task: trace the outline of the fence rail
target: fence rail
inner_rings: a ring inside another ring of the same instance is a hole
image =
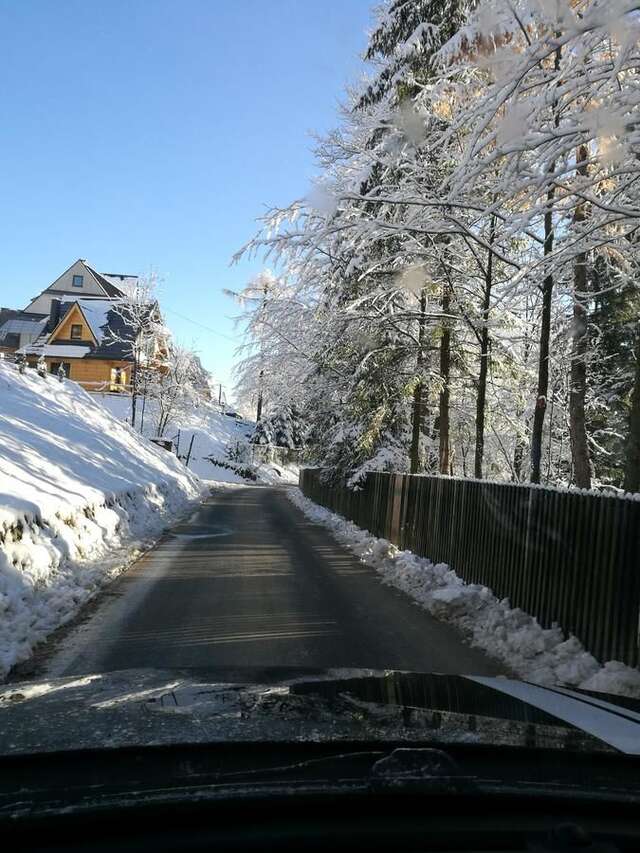
[[[305,496],[353,521],[360,527],[431,560],[449,564],[465,581],[489,586],[497,597],[510,599],[511,605],[534,615],[545,628],[557,624],[580,639],[584,646],[600,661],[615,659],[636,667],[639,661],[640,573],[640,502],[632,498],[547,489],[524,485],[370,472],[362,489],[356,492],[324,481],[318,468],[301,470],[300,486]]]

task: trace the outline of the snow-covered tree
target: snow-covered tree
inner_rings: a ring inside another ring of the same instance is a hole
[[[371,82],[349,96],[339,127],[317,143],[321,173],[307,197],[264,215],[261,230],[244,251],[265,253],[274,269],[267,300],[254,284],[243,305],[247,338],[240,362],[240,384],[267,395],[271,412],[298,403],[308,419],[310,454],[352,482],[371,468],[419,470],[588,486],[593,480],[622,486],[624,447],[640,447],[636,409],[637,299],[640,142],[635,118],[640,97],[639,21],[633,2],[506,0],[437,3],[426,0],[393,0],[382,7],[367,54],[375,66]]]
[[[273,443],[273,434],[270,419],[263,418],[257,422],[252,435],[250,439],[250,443],[260,445],[269,445]]]
[[[138,399],[152,379],[152,374],[158,369],[162,369],[166,358],[169,334],[163,322],[157,298],[159,279],[155,272],[151,271],[149,275],[139,277],[134,285],[121,300],[114,301],[112,310],[121,320],[120,324],[110,326],[105,343],[119,346],[132,362],[132,372],[131,381],[132,391],[131,424],[135,427]]]
[[[286,407],[275,414],[271,420],[271,424],[274,444],[279,447],[289,448],[293,448],[294,444],[291,413],[290,408]]]
[[[188,348],[173,344],[168,347],[162,369],[149,371],[146,388],[146,394],[149,400],[153,401],[156,420],[156,434],[161,438],[171,422],[187,415],[196,403],[201,392],[201,375],[202,367],[196,354]]]

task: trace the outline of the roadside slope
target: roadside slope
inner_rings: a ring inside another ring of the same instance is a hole
[[[28,657],[36,643],[73,616],[84,602],[129,559],[137,544],[156,537],[168,520],[183,512],[202,490],[200,480],[169,453],[159,450],[117,419],[74,382],[61,383],[52,376],[39,377],[33,369],[21,375],[14,366],[0,363],[0,677],[15,663]]]
[[[225,414],[215,402],[201,399],[187,411],[181,411],[172,418],[163,436],[174,439],[180,431],[179,453],[184,459],[191,445],[189,468],[204,480],[219,482],[237,483],[258,482],[270,484],[298,484],[298,469],[294,466],[285,467],[275,463],[254,464],[245,448],[255,426],[255,422],[235,418]],[[106,392],[94,395],[108,411],[121,422],[129,422],[131,417],[131,397]],[[154,399],[146,402],[143,426],[144,435],[149,437],[157,435],[157,407]],[[140,430],[142,403],[139,403],[136,430]],[[242,476],[240,472],[246,472],[250,470],[253,476]]]

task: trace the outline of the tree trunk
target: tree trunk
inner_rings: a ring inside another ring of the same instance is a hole
[[[543,432],[547,401],[549,378],[549,352],[552,298],[554,283],[553,273],[549,271],[544,280],[542,289],[543,303],[541,322],[537,390],[531,444],[531,483],[540,483],[541,473],[542,447]],[[547,205],[544,218],[544,254],[545,258],[552,254],[554,241],[553,206],[555,195],[555,186],[552,182],[547,192]],[[554,70],[558,71],[560,66],[561,48],[557,48],[555,54]],[[555,173],[555,160],[549,167],[549,174]],[[555,126],[559,127],[559,115],[556,109]]]
[[[474,476],[478,479],[482,479],[483,471],[484,439],[485,423],[486,389],[489,361],[489,335],[488,326],[492,286],[493,282],[493,252],[489,247],[485,276],[485,285],[483,298],[480,364],[476,406],[476,432],[474,466]],[[495,216],[491,220],[489,239],[489,246],[493,245],[495,238]]]
[[[629,424],[626,448],[626,458],[624,482],[624,489],[628,492],[640,492],[640,486],[640,332],[637,337],[636,350],[636,360],[634,380],[631,402],[631,409],[629,417]]]
[[[146,405],[147,392],[146,383],[143,391],[142,404],[141,415],[140,430],[140,434],[143,434]]]
[[[538,369],[538,379],[531,444],[531,482],[540,484],[541,468],[543,428],[547,404],[549,377],[549,352],[552,296],[554,283],[553,274],[549,273],[544,279],[542,291],[543,295],[543,303],[541,321],[539,362]],[[552,203],[555,192],[553,187],[547,193],[548,206],[544,220],[545,239],[544,244],[544,256],[551,254],[553,247],[553,234]]]
[[[439,398],[439,470],[441,474],[449,475],[450,462],[449,458],[450,430],[449,413],[450,391],[450,354],[451,336],[448,316],[450,311],[450,294],[448,285],[445,281],[443,285],[442,300],[442,308],[443,316],[442,333],[440,345],[440,377],[442,385]]]
[[[514,478],[515,482],[521,482],[522,478],[522,468],[525,454],[526,444],[518,437],[514,450],[513,462]]]
[[[137,346],[134,350],[134,357],[132,369],[132,395],[131,418],[131,426],[135,429],[138,388],[138,353]]]
[[[424,348],[424,340],[426,324],[426,290],[423,289],[420,299],[420,315],[418,323],[418,341],[417,366],[418,381],[414,389],[413,398],[412,423],[412,440],[410,454],[410,473],[415,474],[419,469],[419,460],[420,438],[423,427],[425,413],[424,398],[425,390],[422,374],[425,359]]]
[[[586,299],[587,283],[587,253],[581,253],[576,256],[574,263],[573,328],[570,377],[569,424],[572,457],[575,483],[579,488],[591,489],[591,475],[585,416],[585,402],[587,379],[586,357],[588,348]],[[581,145],[576,152],[576,171],[585,178],[588,174],[586,162],[589,155],[587,146]],[[587,213],[585,204],[581,203],[576,206],[573,219],[574,223],[581,223],[586,219]]]
[[[262,414],[263,402],[262,382],[263,380],[264,372],[265,371],[261,370],[259,375],[260,379],[260,389],[259,391],[257,405],[256,422],[260,422]]]

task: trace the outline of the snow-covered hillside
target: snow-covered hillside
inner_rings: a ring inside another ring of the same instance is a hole
[[[173,419],[164,433],[165,437],[175,439],[180,430],[179,454],[186,456],[193,436],[193,442],[189,468],[205,481],[240,483],[247,481],[232,468],[241,469],[245,467],[242,462],[235,466],[228,456],[228,450],[233,450],[237,445],[245,443],[252,433],[256,423],[251,421],[239,420],[224,413],[216,403],[201,400],[187,412],[182,412]],[[259,483],[298,483],[298,471],[295,467],[287,468],[273,463],[251,466]],[[92,395],[121,422],[129,422],[131,414],[131,396],[105,393]],[[157,419],[153,400],[146,403],[143,427],[144,436],[155,436]],[[142,402],[138,402],[137,423],[139,429]],[[223,466],[231,464],[231,468]]]
[[[39,376],[32,369],[21,375],[14,366],[0,363],[0,676],[13,664],[29,656],[35,643],[71,617],[107,578],[122,567],[139,541],[154,538],[168,522],[180,515],[202,491],[201,481],[171,454],[156,448],[111,414],[77,384]]]

